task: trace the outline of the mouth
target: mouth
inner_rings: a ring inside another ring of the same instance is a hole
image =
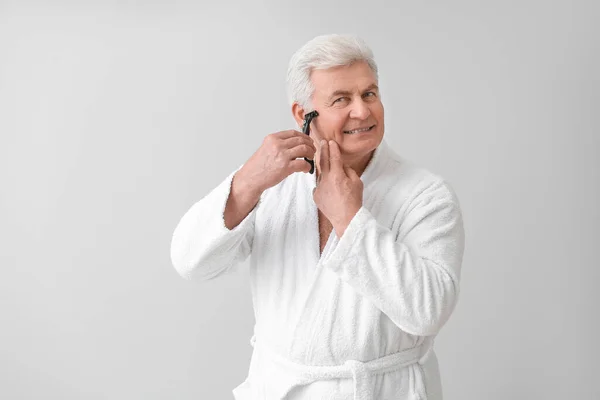
[[[367,132],[372,131],[375,126],[376,125],[372,125],[372,126],[361,128],[349,131],[343,131],[344,134],[356,134],[363,133]]]

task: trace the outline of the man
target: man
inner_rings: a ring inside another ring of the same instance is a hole
[[[251,342],[254,347],[247,379],[232,391],[237,400],[254,399],[442,399],[442,387],[432,340],[452,314],[457,302],[464,245],[464,231],[460,207],[454,191],[444,179],[398,156],[384,141],[384,115],[376,67],[371,50],[360,38],[346,35],[327,35],[314,38],[293,55],[288,71],[288,85],[292,114],[300,126],[306,113],[315,110],[320,114],[312,121],[310,137],[292,129],[268,135],[251,158],[184,214],[173,234],[171,256],[175,269],[188,279],[212,279],[250,256],[250,278],[256,322]],[[315,159],[316,174],[309,174],[310,164],[302,158]]]

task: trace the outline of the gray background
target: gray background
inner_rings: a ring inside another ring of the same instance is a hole
[[[317,34],[358,33],[372,46],[381,72],[380,80],[386,113],[386,139],[399,154],[447,178],[456,189],[463,208],[467,238],[460,303],[436,342],[446,399],[600,399],[599,366],[598,258],[599,194],[599,2],[462,1],[428,4],[368,2],[288,3],[241,2],[221,6],[166,2],[0,2],[0,264],[0,399],[226,399],[247,374],[253,320],[246,263],[236,272],[207,283],[194,284],[179,278],[169,261],[170,236],[183,213],[251,155],[268,133],[295,128],[285,96],[284,81],[288,60],[295,50]]]

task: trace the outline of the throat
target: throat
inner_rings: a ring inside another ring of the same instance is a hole
[[[356,172],[359,177],[363,174],[371,160],[374,152],[372,151],[369,155],[365,157],[361,160],[359,160],[356,162],[352,162],[348,165]],[[320,175],[320,169],[316,161],[315,163],[315,178],[317,182],[319,180],[318,179]]]

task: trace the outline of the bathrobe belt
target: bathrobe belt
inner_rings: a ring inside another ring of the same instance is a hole
[[[277,367],[279,371],[294,377],[293,382],[288,391],[297,386],[306,385],[319,380],[344,379],[352,379],[354,384],[354,400],[373,400],[375,395],[372,376],[400,369],[416,363],[423,364],[431,353],[434,341],[433,337],[426,337],[421,345],[366,362],[354,360],[347,360],[344,364],[331,366],[320,366],[300,364],[290,360],[272,351],[264,341],[257,340],[254,335],[249,342],[257,349],[267,356],[272,363]],[[422,375],[416,383],[423,400],[427,399]]]

